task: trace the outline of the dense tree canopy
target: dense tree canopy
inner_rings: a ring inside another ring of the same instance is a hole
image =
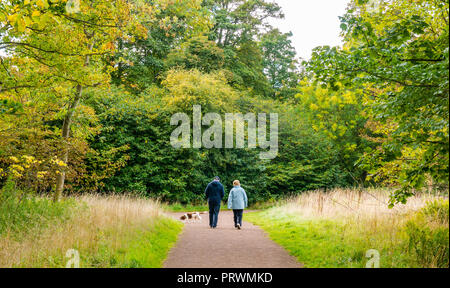
[[[449,25],[449,1],[408,1],[398,0],[381,3],[375,11],[366,8],[367,1],[360,0],[353,3],[351,7],[341,19],[346,44],[343,49],[324,47],[317,49],[308,67],[314,72],[318,81],[337,89],[337,83],[341,82],[346,87],[359,87],[365,91],[368,104],[367,109],[373,120],[371,127],[380,144],[373,150],[368,150],[361,164],[369,169],[373,177],[381,179],[392,176],[400,179],[403,189],[398,191],[397,199],[403,202],[413,189],[422,187],[427,176],[437,183],[448,180],[449,144]],[[391,174],[393,169],[397,170],[400,174]]]
[[[375,9],[369,9],[366,0],[354,0],[341,18],[341,27],[345,43],[343,47],[317,47],[302,72],[291,41],[292,33],[283,33],[268,24],[268,18],[283,18],[279,4],[263,0],[234,0],[80,1],[80,7],[72,7],[73,0],[28,0],[24,1],[1,1],[0,7],[0,186],[10,179],[26,190],[53,194],[57,200],[63,192],[137,193],[170,201],[188,202],[201,200],[205,185],[216,175],[220,175],[228,189],[234,179],[240,179],[248,192],[251,201],[261,201],[314,189],[377,185],[399,187],[391,203],[401,202],[425,185],[448,190],[449,113],[449,96],[448,1],[421,0],[415,1],[401,0],[385,1]],[[202,114],[211,113],[277,113],[279,117],[279,154],[274,160],[259,159],[259,149],[174,149],[170,143],[172,114],[184,112],[192,119],[194,105],[202,105]]]

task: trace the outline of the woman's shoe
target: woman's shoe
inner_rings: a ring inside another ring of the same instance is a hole
[[[237,224],[237,229],[240,230],[241,230],[241,225],[239,224]]]

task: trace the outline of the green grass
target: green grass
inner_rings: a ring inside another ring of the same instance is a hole
[[[209,211],[208,205],[200,205],[188,204],[184,205],[179,203],[173,203],[171,204],[163,204],[163,209],[169,212],[198,212]]]
[[[386,239],[383,234],[377,235],[358,234],[358,230],[342,222],[327,220],[312,220],[302,219],[297,216],[280,213],[278,214],[271,210],[267,211],[247,214],[246,219],[267,231],[271,239],[282,246],[308,268],[364,268],[368,260],[365,253],[370,249],[377,249],[380,253],[381,257],[380,262],[380,267],[386,268],[391,267],[411,267],[416,265],[413,260],[411,255],[407,253],[406,242],[406,238],[401,232],[396,239]]]
[[[81,268],[162,268],[169,251],[177,241],[178,236],[182,230],[183,224],[170,218],[162,217],[148,224],[148,229],[136,229],[132,231],[128,231],[126,235],[121,235],[115,240],[120,242],[116,244],[111,235],[115,234],[114,228],[109,231],[99,231],[95,236],[97,240],[93,247],[89,247],[81,248],[76,246],[72,247],[79,252]],[[48,254],[35,258],[33,262],[20,263],[17,267],[35,267],[64,268],[68,260],[65,256],[65,251],[57,249]]]
[[[113,257],[113,259],[118,259],[118,264],[111,265],[116,267],[137,268],[161,268],[170,250],[176,242],[179,234],[182,230],[183,224],[177,221],[167,218],[161,218],[147,231],[138,231],[125,249],[125,251],[117,251],[125,256]]]
[[[26,233],[34,229],[44,229],[50,225],[55,221],[66,221],[70,218],[74,209],[82,208],[74,200],[70,199],[63,200],[55,203],[49,198],[36,197],[30,194],[25,193],[16,189],[13,183],[8,183],[0,192],[0,236],[7,232],[17,238],[22,237]]]
[[[170,250],[176,242],[179,234],[182,230],[183,224],[170,218],[162,217],[155,220],[154,223],[149,223],[148,229],[144,230],[136,230],[131,233],[122,239],[119,247],[113,247],[109,238],[106,234],[101,241],[96,254],[87,254],[80,250],[80,255],[87,255],[87,257],[81,256],[80,262],[82,263],[82,267],[113,268],[162,268],[163,264]]]
[[[416,257],[417,263],[423,267],[428,267],[449,268],[449,227],[448,223],[449,219],[449,204],[448,200],[441,200],[428,203],[429,204],[406,223],[406,230],[409,240],[409,247]]]
[[[375,218],[338,218],[334,219],[316,218],[302,218],[299,214],[289,213],[281,206],[264,211],[246,214],[246,219],[267,231],[271,239],[282,246],[308,268],[365,268],[369,258],[365,256],[368,251],[374,249],[380,253],[380,268],[449,268],[449,201],[443,199],[429,202],[419,211],[406,214],[399,214],[390,218],[379,217]]]

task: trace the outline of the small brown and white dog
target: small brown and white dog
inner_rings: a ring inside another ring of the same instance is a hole
[[[181,216],[180,219],[181,220],[188,223],[192,222],[194,223],[198,221],[199,222],[201,222],[202,218],[200,215],[201,214],[206,214],[206,212],[200,212],[202,213],[196,212],[192,212],[194,213],[187,213]]]

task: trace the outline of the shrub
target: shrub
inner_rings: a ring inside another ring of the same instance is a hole
[[[407,223],[406,230],[409,240],[409,250],[414,253],[418,264],[423,267],[449,268],[449,228],[448,224],[449,218],[449,201],[440,200],[428,203],[414,218]]]

